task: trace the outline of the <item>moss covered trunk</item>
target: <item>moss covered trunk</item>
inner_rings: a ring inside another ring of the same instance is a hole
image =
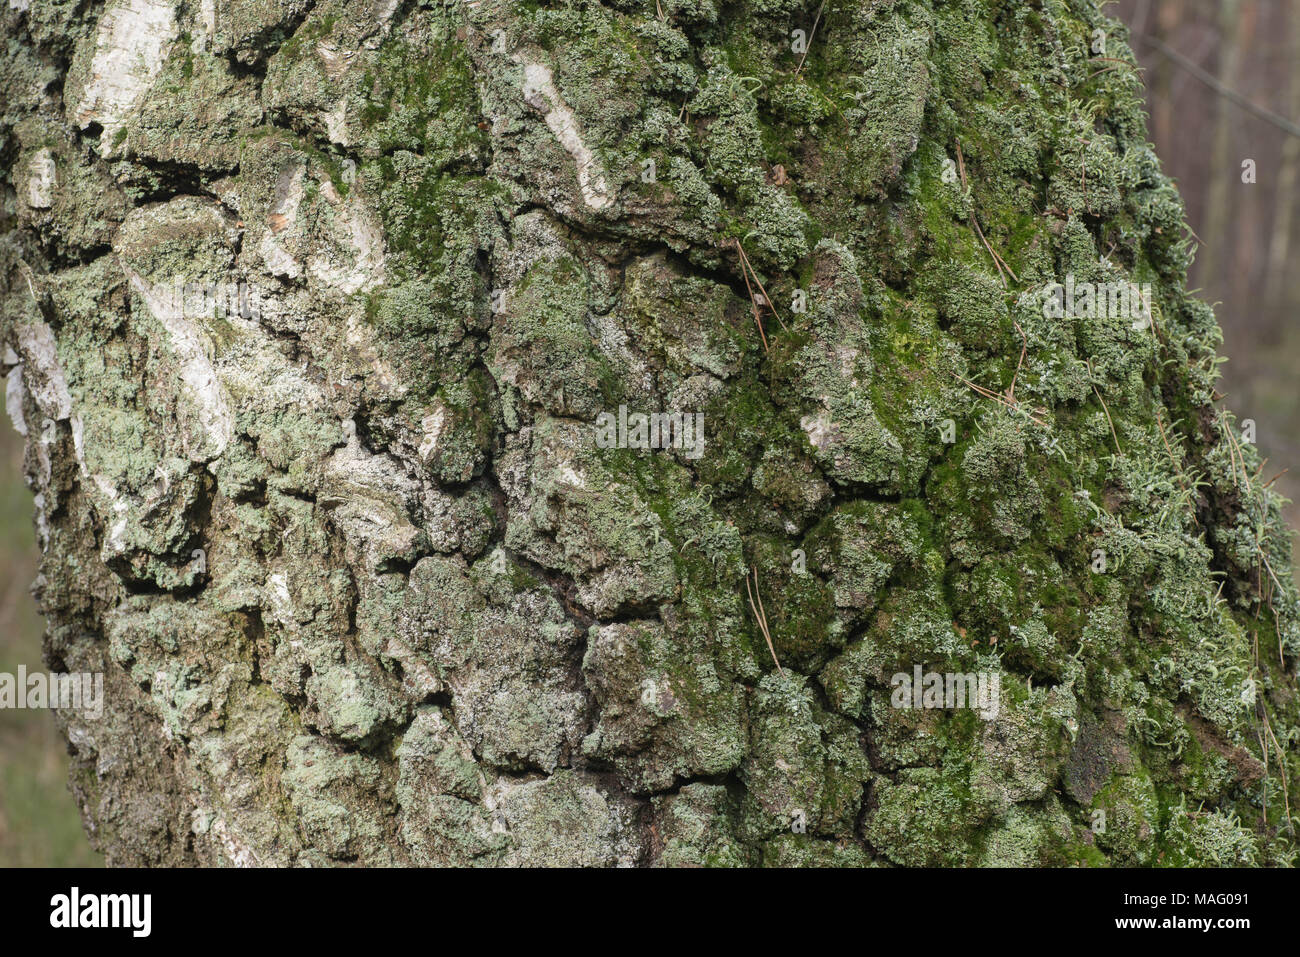
[[[26,0],[4,6],[2,326],[10,413],[27,437],[50,668],[106,673],[105,715],[60,711],[88,833],[112,863],[365,864],[1266,864],[1290,862],[1300,717],[1294,670],[1300,641],[1288,535],[1244,427],[1216,403],[1218,329],[1211,309],[1184,290],[1191,252],[1180,199],[1148,146],[1137,71],[1122,29],[1088,0],[623,0],[566,2]]]

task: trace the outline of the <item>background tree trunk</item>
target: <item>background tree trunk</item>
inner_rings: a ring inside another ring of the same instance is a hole
[[[1277,197],[1268,248],[1268,266],[1265,301],[1276,308],[1290,310],[1294,302],[1282,279],[1287,275],[1298,194],[1297,179],[1300,174],[1300,136],[1287,136],[1282,146]],[[1300,17],[1289,20],[1288,47],[1291,53],[1292,69],[1287,79],[1286,106],[1291,116],[1300,116]]]
[[[1202,262],[1202,275],[1231,281],[1236,275],[1233,252],[1238,236],[1232,207],[1240,200],[1241,172],[1238,138],[1234,134],[1239,120],[1231,102],[1221,97],[1216,103],[1216,112],[1212,126],[1210,167],[1213,172],[1207,191],[1205,226],[1208,235],[1216,236],[1216,242],[1208,242],[1199,252]],[[1250,30],[1243,19],[1253,23],[1253,5],[1235,0],[1225,0],[1218,9],[1217,76],[1230,90],[1241,87],[1242,52],[1249,42]]]
[[[9,410],[28,438],[50,667],[106,673],[104,717],[61,711],[88,833],[112,863],[793,864],[1283,863],[1290,860],[1300,638],[1287,535],[1237,424],[1213,402],[1218,330],[1211,310],[1184,293],[1189,254],[1179,199],[1147,144],[1136,75],[1122,29],[1087,2],[405,2],[175,3],[121,0],[86,10],[39,1],[6,10],[4,314]],[[993,707],[911,708],[896,687],[915,671],[997,677]],[[1155,321],[1091,308],[1053,317],[1050,284],[1150,283]],[[702,415],[704,443],[641,449],[596,427],[625,413]]]

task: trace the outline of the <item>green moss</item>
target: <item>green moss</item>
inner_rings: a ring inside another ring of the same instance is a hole
[[[963,866],[973,864],[979,843],[976,837],[991,812],[973,796],[963,766],[946,764],[943,768],[913,768],[899,771],[894,780],[878,779],[873,787],[875,809],[869,813],[865,826],[866,837],[872,846],[894,863],[907,866]]]

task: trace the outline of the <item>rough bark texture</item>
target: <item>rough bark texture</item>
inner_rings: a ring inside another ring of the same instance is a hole
[[[1124,31],[1087,0],[464,2],[460,0],[113,0],[107,4],[21,0],[3,8],[3,327],[10,413],[27,432],[50,666],[108,674],[105,717],[62,713],[88,833],[112,863],[365,864],[1266,864],[1291,862],[1300,635],[1286,530],[1239,428],[1214,402],[1219,334],[1211,309],[1184,292],[1189,251],[1179,198],[1150,150]],[[891,675],[916,667],[1002,675],[999,714],[891,708]],[[1065,279],[1151,283],[1156,322],[1044,316],[1045,287]],[[704,452],[598,447],[593,422],[618,409],[704,413]],[[260,315],[196,315],[166,295],[176,282],[247,282],[260,296]],[[770,628],[777,669],[746,595],[748,571]]]

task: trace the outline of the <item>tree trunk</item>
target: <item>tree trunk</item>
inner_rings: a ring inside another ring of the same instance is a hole
[[[1232,208],[1242,185],[1241,174],[1240,140],[1234,134],[1238,129],[1238,107],[1220,95],[1215,101],[1215,114],[1212,129],[1205,221],[1206,236],[1216,237],[1214,241],[1207,240],[1200,253],[1197,274],[1203,284],[1225,289],[1233,288],[1236,273],[1232,252],[1239,233]],[[1243,54],[1249,42],[1250,31],[1242,27],[1243,8],[1250,17],[1250,3],[1243,4],[1240,0],[1223,0],[1217,15],[1218,39],[1217,75],[1223,84],[1234,91],[1240,89]]]
[[[1239,427],[1212,402],[1219,334],[1211,309],[1187,296],[1182,204],[1148,146],[1131,51],[1090,1],[831,2],[675,0],[604,2],[114,2],[92,9],[34,0],[6,7],[4,329],[10,412],[25,431],[42,561],[37,587],[51,669],[105,674],[105,714],[60,710],[88,833],[113,864],[1257,864],[1286,862],[1299,720],[1294,671],[1300,639],[1287,533]],[[1154,322],[1112,300],[1128,283],[1149,284]]]

